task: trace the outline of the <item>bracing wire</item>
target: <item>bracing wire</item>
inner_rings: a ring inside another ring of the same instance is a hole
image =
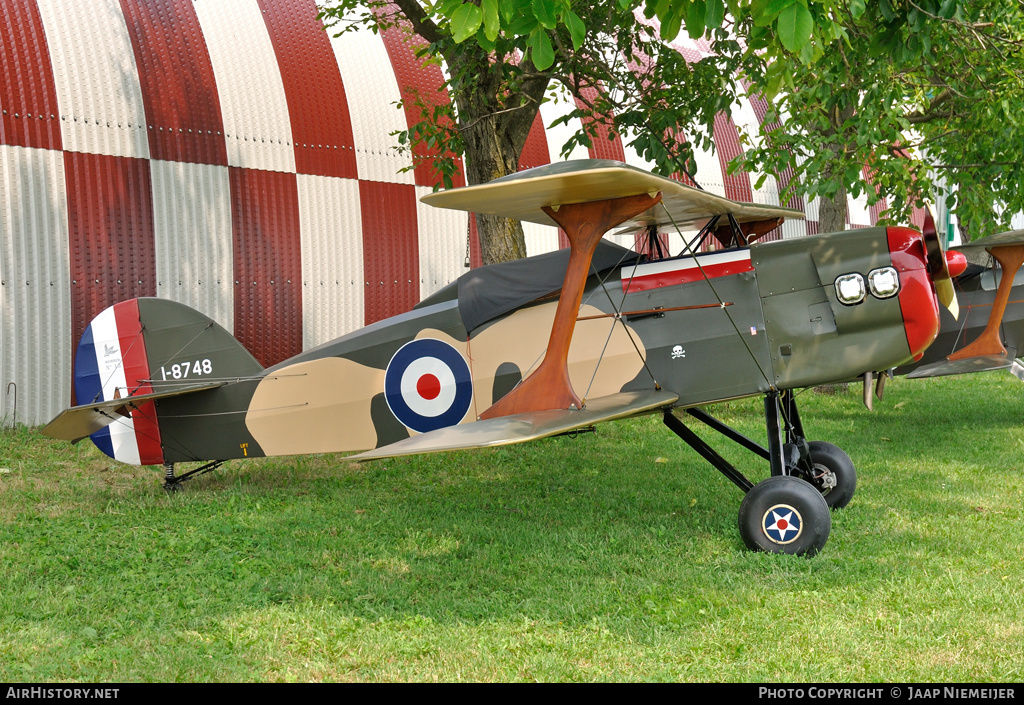
[[[683,237],[685,247],[694,261],[704,280],[708,285],[717,301],[721,306],[728,320],[757,368],[769,389],[777,391],[774,384],[751,348],[745,336],[740,332],[739,328],[721,296],[720,296],[710,278],[706,273],[689,242]],[[682,236],[681,230],[667,207],[662,203],[669,220],[678,233]]]

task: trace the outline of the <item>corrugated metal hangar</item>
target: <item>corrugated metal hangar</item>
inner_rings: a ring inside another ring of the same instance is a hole
[[[428,169],[400,171],[412,162],[392,150],[392,132],[406,128],[408,113],[395,105],[407,88],[435,89],[443,83],[440,68],[421,67],[400,30],[331,37],[316,19],[315,0],[5,0],[0,6],[0,233],[0,422],[44,423],[70,403],[73,348],[89,321],[108,305],[140,295],[173,299],[202,311],[228,329],[266,366],[366,324],[406,309],[463,272],[471,223],[464,214],[426,208],[417,199],[434,187]],[[779,183],[771,177],[756,191],[748,174],[725,175],[723,167],[739,150],[736,120],[757,124],[766,106],[744,102],[732,119],[723,115],[716,125],[716,153],[699,154],[698,178],[706,189],[740,200],[778,204]],[[523,169],[556,160],[572,126],[544,130],[559,113],[559,105],[546,104],[523,153]],[[574,157],[611,158],[646,167],[615,138]],[[531,255],[559,247],[557,231],[532,225],[526,234]],[[809,203],[807,223],[787,222],[786,238],[816,231],[816,206]],[[871,224],[878,216],[861,202],[851,202],[852,224]],[[680,47],[695,57],[700,45]]]

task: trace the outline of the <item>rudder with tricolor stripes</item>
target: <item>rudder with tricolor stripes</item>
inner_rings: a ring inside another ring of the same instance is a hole
[[[182,304],[163,299],[141,298],[121,302],[109,307],[96,316],[83,333],[76,352],[74,375],[76,402],[80,405],[147,394],[172,391],[200,383],[251,377],[262,372],[262,366],[225,329],[208,317]],[[159,401],[149,400],[123,408],[121,418],[90,437],[106,455],[122,462],[140,465],[160,465],[169,460],[165,451],[168,442],[173,442],[161,428]]]

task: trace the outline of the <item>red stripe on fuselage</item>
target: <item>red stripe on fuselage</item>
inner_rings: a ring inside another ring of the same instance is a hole
[[[150,376],[149,364],[144,342],[137,299],[133,299],[114,305],[114,312],[121,352],[122,365],[127,387],[128,396],[151,393],[153,389],[149,382]],[[160,433],[157,422],[155,402],[151,401],[142,404],[131,412],[141,465],[155,465],[164,463]]]
[[[683,284],[708,278],[716,278],[754,270],[750,261],[749,251],[724,257],[714,254],[697,259],[689,258],[675,262],[666,262],[660,265],[642,265],[638,267],[635,276],[630,277],[627,269],[622,270],[622,285],[624,291],[636,292]]]

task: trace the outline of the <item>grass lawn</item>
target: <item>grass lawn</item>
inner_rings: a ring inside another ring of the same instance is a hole
[[[813,560],[745,551],[736,528],[741,493],[651,416],[601,426],[596,432],[507,448],[354,464],[339,456],[316,456],[231,463],[170,496],[161,488],[161,471],[116,464],[87,443],[71,446],[22,429],[0,432],[0,681],[856,681],[1024,681],[1024,385],[1006,373],[987,373],[965,377],[891,382],[873,413],[862,407],[859,387],[835,395],[803,393],[800,410],[810,438],[833,441],[848,451],[858,468],[858,491],[849,507],[834,514],[831,540]],[[760,398],[708,409],[758,440],[764,436]],[[756,481],[767,476],[766,464],[693,426]]]

